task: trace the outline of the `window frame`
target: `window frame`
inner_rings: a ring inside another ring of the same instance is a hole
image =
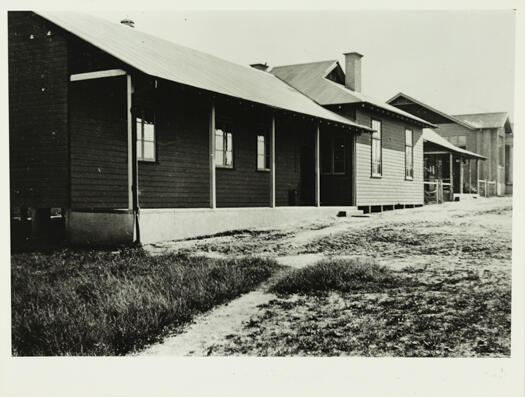
[[[335,142],[338,137],[336,134],[331,134],[329,137],[329,143],[330,149],[329,153],[330,157],[330,171],[323,171],[322,167],[323,163],[323,159],[320,159],[321,167],[321,175],[329,175],[342,176],[346,175],[347,169],[347,142],[346,137],[343,132],[342,136],[344,148],[343,153],[343,160],[344,170],[341,172],[335,172],[335,146],[336,146]]]
[[[414,145],[414,133],[413,129],[405,128],[405,180],[408,181],[413,181],[414,179],[414,155],[413,151]],[[410,153],[411,167],[410,171],[411,175],[407,175],[408,168],[407,157],[407,149],[410,148]],[[407,142],[407,132],[410,132],[411,137],[410,142],[410,146]]]
[[[139,115],[135,116],[136,140],[135,138],[136,146],[136,153],[137,161],[145,163],[156,163],[158,158],[157,147],[157,131],[156,127],[157,121],[156,113],[152,111],[152,122],[147,122],[145,115],[147,111],[143,110],[139,112]],[[153,158],[148,158],[144,157],[144,142],[153,143]],[[144,127],[145,124],[153,124],[153,140],[145,140]],[[140,139],[139,136],[139,132],[138,128],[139,124],[140,119]],[[140,157],[139,154],[138,145],[140,142]]]
[[[270,135],[266,128],[260,127],[256,135],[256,171],[261,172],[270,172],[271,168],[271,148]],[[259,139],[261,136],[263,139],[263,145],[264,153],[261,155],[259,152]],[[259,165],[259,159],[260,155],[264,157],[264,167],[260,168]]]
[[[371,170],[371,178],[382,178],[383,174],[383,170],[382,143],[383,139],[382,124],[382,120],[371,118],[371,128],[373,128],[374,122],[379,123],[379,139],[374,137],[374,132],[371,133],[371,164],[370,162]],[[374,173],[374,141],[379,141],[379,173]]]
[[[215,126],[214,139],[215,139],[214,144],[215,167],[223,169],[234,169],[234,139],[233,126],[230,120],[226,119],[218,119]],[[220,130],[223,134],[222,163],[219,164],[217,161],[217,132]],[[229,134],[231,137],[231,164],[226,164],[227,154],[229,152],[227,143]]]

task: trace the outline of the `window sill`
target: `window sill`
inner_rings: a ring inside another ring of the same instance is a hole
[[[270,173],[268,172],[272,171],[268,168],[264,168],[266,169],[256,169],[256,172]]]
[[[371,178],[376,179],[382,179],[382,175],[371,175]]]
[[[414,180],[412,176],[412,178],[405,177],[405,181],[413,181]]]
[[[141,163],[153,163],[151,164],[157,163],[157,160],[143,159],[138,159],[137,161]]]
[[[235,168],[232,166],[227,166],[219,165],[215,165],[216,169],[232,170]]]

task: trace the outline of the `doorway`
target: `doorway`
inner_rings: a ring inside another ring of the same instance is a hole
[[[312,146],[306,145],[302,145],[300,152],[300,182],[299,205],[314,205],[315,176],[315,165],[314,150]]]

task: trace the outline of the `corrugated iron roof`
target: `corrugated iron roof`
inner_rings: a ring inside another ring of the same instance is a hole
[[[484,160],[487,158],[478,154],[458,147],[454,145],[437,133],[431,129],[425,128],[424,127],[422,136],[424,141],[428,141],[462,155],[468,157],[472,158],[476,158]]]
[[[459,124],[469,129],[475,129],[475,127],[468,123],[456,117],[449,115],[418,100],[411,97],[404,93],[400,92],[386,102],[389,104],[401,97],[407,99],[407,100],[441,116],[442,117],[451,121],[452,122]]]
[[[176,44],[117,23],[113,23],[90,15],[73,12],[60,12],[38,11],[37,14],[135,68],[149,75],[206,90],[250,101],[331,121],[369,131],[369,127],[360,125],[320,106],[310,99],[271,74],[227,61],[209,54]]]
[[[504,127],[508,121],[510,126],[508,113],[504,112],[494,112],[492,113],[482,113],[470,114],[454,115],[454,117],[468,123],[476,128],[497,128]]]
[[[333,105],[349,103],[366,103],[400,115],[431,127],[436,127],[431,123],[393,106],[359,92],[353,91],[343,85],[326,78],[327,74],[336,67],[340,67],[339,63],[335,60],[308,63],[291,65],[275,66],[270,72],[311,98],[321,105]]]

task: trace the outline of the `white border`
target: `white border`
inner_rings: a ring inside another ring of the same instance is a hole
[[[370,396],[414,395],[437,396],[524,396],[524,268],[525,214],[523,210],[523,186],[524,156],[515,155],[513,231],[513,284],[512,359],[418,359],[344,358],[56,358],[10,358],[9,227],[9,171],[7,139],[8,135],[7,36],[6,10],[41,9],[44,3],[36,1],[3,1],[4,13],[0,21],[4,38],[0,44],[1,60],[4,72],[0,79],[2,136],[3,140],[0,173],[2,180],[2,262],[0,277],[1,310],[0,327],[1,334],[0,357],[0,396],[161,396],[165,395],[270,396],[318,396],[347,395]],[[435,1],[397,0],[394,4],[390,1],[355,1],[350,4],[342,1],[299,1],[268,0],[249,4],[251,9],[390,9],[395,8],[412,9],[517,9],[516,55],[515,152],[520,153],[525,144],[523,136],[525,123],[520,109],[525,109],[523,94],[524,46],[524,7],[520,1],[473,1],[447,0]],[[85,5],[84,10],[147,9],[175,10],[186,9],[240,9],[248,8],[247,2],[239,0],[158,2],[152,1],[121,0],[110,2],[97,0]],[[71,3],[56,0],[44,2],[46,9],[72,9]]]

